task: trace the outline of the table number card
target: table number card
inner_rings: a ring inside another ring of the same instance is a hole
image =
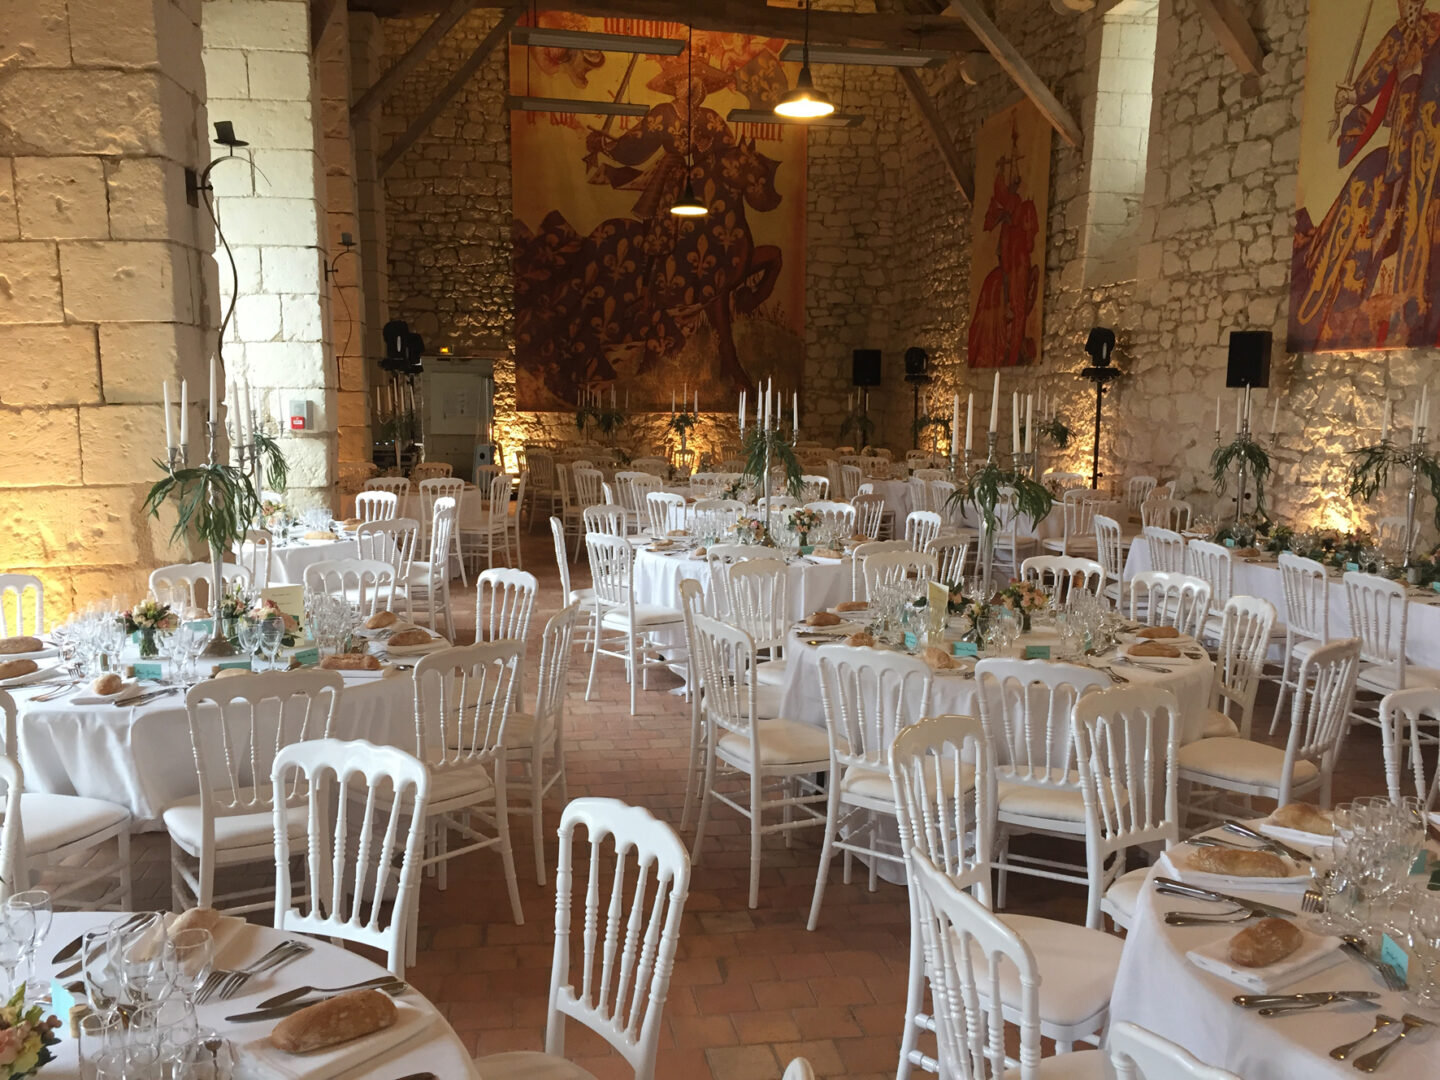
[[[908,631],[904,633],[904,645],[906,649],[912,652],[918,647],[918,639],[915,633]]]

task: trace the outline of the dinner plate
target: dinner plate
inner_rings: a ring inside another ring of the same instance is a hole
[[[41,681],[56,674],[59,670],[57,666],[47,667],[40,667],[35,671],[27,674],[0,681],[0,689],[20,687]],[[17,659],[13,657],[9,659]]]
[[[1267,889],[1308,886],[1311,880],[1308,871],[1287,857],[1280,857],[1291,872],[1283,877],[1251,877],[1214,873],[1197,870],[1191,867],[1190,861],[1197,848],[1182,844],[1166,850],[1159,858],[1172,875],[1189,884],[1229,892],[1248,889]]]
[[[444,648],[450,647],[451,643],[445,638],[438,636],[433,636],[430,642],[424,644],[406,645],[399,646],[389,645],[384,646],[385,652],[392,656],[403,656],[420,655]]]

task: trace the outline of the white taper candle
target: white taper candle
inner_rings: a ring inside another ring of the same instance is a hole
[[[162,383],[165,444],[168,454],[175,446],[172,429],[171,402],[169,383],[166,379]]]
[[[965,448],[967,452],[972,449],[973,431],[974,395],[971,391],[968,395],[965,440]]]
[[[993,434],[998,430],[998,416],[1000,375],[997,370],[994,377],[994,389],[992,395],[992,402],[989,425],[989,432]]]

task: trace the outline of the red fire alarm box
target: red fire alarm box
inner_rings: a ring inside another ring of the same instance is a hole
[[[289,426],[291,431],[300,431],[309,430],[312,425],[312,403],[305,399],[294,399],[289,404]]]

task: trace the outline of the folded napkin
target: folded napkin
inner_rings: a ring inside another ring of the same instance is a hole
[[[1140,657],[1178,659],[1182,656],[1181,650],[1176,646],[1156,641],[1142,641],[1125,646],[1121,651],[1122,655],[1130,657]]]
[[[239,1047],[241,1058],[251,1066],[255,1074],[268,1080],[327,1080],[374,1061],[382,1054],[420,1035],[432,1025],[436,1014],[432,1009],[401,1000],[396,1000],[397,1018],[393,1025],[380,1031],[328,1048],[303,1054],[290,1054],[279,1050],[270,1043],[268,1035]]]
[[[1278,991],[1316,973],[1342,962],[1345,958],[1337,938],[1318,935],[1302,930],[1303,942],[1294,953],[1273,965],[1257,968],[1235,966],[1228,958],[1229,942],[1234,933],[1229,933],[1217,940],[1187,953],[1187,958],[1198,967],[1252,992],[1267,993]]]
[[[1303,850],[1307,850],[1318,847],[1330,847],[1333,843],[1334,837],[1284,827],[1262,820],[1251,824],[1257,831],[1281,841],[1286,844],[1299,847]]]
[[[1309,875],[1287,859],[1282,860],[1297,871],[1294,875],[1282,878],[1248,877],[1211,873],[1191,868],[1187,856],[1195,849],[1182,844],[1166,850],[1157,861],[1161,867],[1161,874],[1195,886],[1229,893],[1299,889],[1303,891],[1312,882]]]
[[[107,695],[97,694],[88,690],[70,699],[73,705],[93,705],[111,703],[138,694],[140,690],[138,682],[132,679],[124,682],[119,690],[113,694]]]

